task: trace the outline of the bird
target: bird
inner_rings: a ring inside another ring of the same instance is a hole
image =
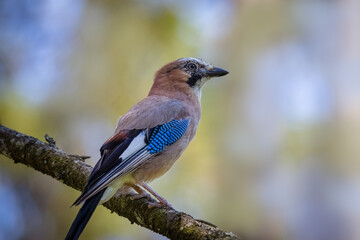
[[[177,159],[181,156],[187,146],[194,137],[201,117],[201,96],[203,86],[210,78],[224,76],[229,72],[214,66],[199,58],[186,57],[178,59],[165,65],[155,73],[154,81],[147,97],[135,104],[129,111],[119,118],[114,134],[101,146],[100,151],[101,156],[94,167],[82,192],[73,205],[83,204],[69,230],[65,239],[70,240],[78,239],[97,206],[107,201],[122,187],[134,190],[137,194],[136,197],[140,198],[152,195],[159,201],[153,204],[159,206],[172,207],[166,200],[149,187],[148,183],[161,176],[169,170]]]

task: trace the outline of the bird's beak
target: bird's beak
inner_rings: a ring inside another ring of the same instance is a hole
[[[213,68],[207,69],[205,73],[206,77],[218,77],[223,76],[229,73],[229,72],[223,69],[215,67],[211,67]]]

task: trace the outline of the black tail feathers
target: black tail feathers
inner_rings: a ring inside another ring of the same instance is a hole
[[[81,208],[78,213],[73,223],[72,224],[70,229],[65,239],[66,240],[77,240],[84,229],[90,218],[95,210],[101,199],[106,189],[104,189],[92,197],[86,200]]]

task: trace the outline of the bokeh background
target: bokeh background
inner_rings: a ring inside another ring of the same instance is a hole
[[[113,132],[117,118],[148,93],[155,71],[169,61],[186,56],[200,57],[231,72],[228,76],[210,81],[204,90],[202,99],[203,113],[197,136],[183,156],[168,173],[150,184],[177,209],[213,223],[225,230],[256,239],[333,240],[360,240],[360,2],[356,0],[215,0],[185,1],[165,0],[142,1],[88,0],[1,0],[0,5],[0,122],[6,126],[41,139],[46,132],[56,140],[57,146],[69,153],[93,156],[88,162],[93,165],[99,157],[98,149]],[[78,196],[78,192],[30,168],[16,164],[0,155],[0,239],[63,239],[79,208],[68,208]],[[135,225],[99,206],[83,234],[83,239],[167,239],[159,235]]]

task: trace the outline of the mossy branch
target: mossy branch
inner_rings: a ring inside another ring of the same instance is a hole
[[[81,156],[73,155],[69,155],[55,146],[55,141],[46,140],[50,143],[45,143],[33,137],[18,132],[8,128],[0,124],[0,153],[11,159],[16,163],[22,163],[40,172],[48,175],[75,189],[80,190],[83,188],[92,169],[92,167],[85,163]],[[105,207],[121,216],[126,217],[131,223],[135,223],[167,237],[171,239],[209,239],[240,239],[231,232],[225,232],[205,221],[197,220],[185,213],[179,212],[173,209],[161,207],[148,208],[149,203],[156,201],[149,198],[144,198],[131,201],[130,196],[124,196],[119,194],[104,204]]]

